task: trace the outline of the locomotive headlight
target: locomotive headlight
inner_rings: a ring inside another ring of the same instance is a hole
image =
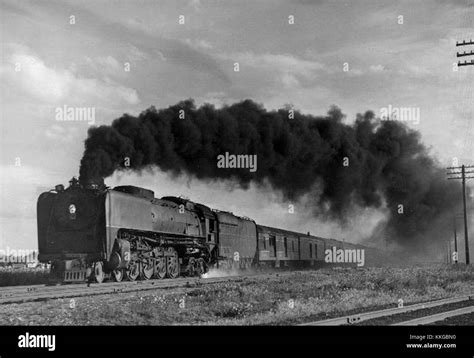
[[[76,208],[74,204],[72,204],[69,206],[69,210],[70,214],[75,214],[76,210]]]

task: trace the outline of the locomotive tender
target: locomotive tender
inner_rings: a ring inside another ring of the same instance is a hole
[[[120,186],[109,188],[102,184],[82,185],[73,177],[68,188],[58,184],[54,189],[39,196],[37,206],[39,262],[51,263],[51,275],[62,282],[93,280],[99,283],[111,276],[115,281],[158,278],[175,278],[181,275],[191,276],[205,274],[211,267],[244,269],[252,267],[270,266],[323,265],[325,248],[363,248],[360,246],[289,231],[258,225],[251,219],[237,216],[229,212],[218,211],[186,199],[168,196],[160,199],[155,198],[153,191],[133,186]]]

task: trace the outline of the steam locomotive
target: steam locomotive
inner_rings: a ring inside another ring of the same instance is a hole
[[[51,277],[62,282],[93,281],[100,283],[108,277],[116,281],[158,278],[203,275],[211,268],[238,269],[267,266],[275,267],[288,266],[320,266],[325,264],[325,252],[327,248],[357,249],[362,246],[290,231],[258,225],[252,219],[237,216],[229,212],[216,210],[183,198],[170,196],[155,198],[153,191],[135,186],[117,186],[109,189],[103,183],[86,185],[73,178],[66,189],[62,184],[40,195],[37,204],[39,262],[51,264]]]

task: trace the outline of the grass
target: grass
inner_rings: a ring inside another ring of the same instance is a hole
[[[48,283],[49,270],[43,269],[23,269],[19,270],[0,270],[0,287],[9,286],[27,285],[44,284]]]
[[[115,325],[168,325],[172,324],[231,325],[273,325],[290,324],[354,313],[363,310],[371,310],[397,306],[400,298],[407,304],[474,293],[474,268],[461,265],[456,266],[443,266],[398,268],[328,268],[315,271],[295,272],[288,275],[274,276],[265,279],[247,278],[239,282],[227,282],[191,288],[172,289],[76,298],[74,308],[69,308],[69,300],[55,300],[46,302],[25,304],[9,307],[15,312],[8,312],[12,318],[17,314],[22,318],[19,322],[32,324]],[[0,324],[15,324],[16,321],[7,321],[0,319]]]

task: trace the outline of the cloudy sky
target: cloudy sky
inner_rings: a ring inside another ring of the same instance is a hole
[[[351,121],[357,113],[371,109],[378,115],[384,106],[420,108],[420,123],[408,123],[421,132],[423,140],[443,165],[450,165],[455,157],[462,163],[472,163],[473,146],[472,139],[474,65],[456,68],[456,40],[474,38],[474,6],[472,0],[348,1],[303,0],[297,1],[154,1],[150,0],[130,1],[8,1],[0,0],[1,36],[2,55],[0,65],[1,106],[0,111],[0,247],[36,248],[36,199],[39,193],[58,183],[66,183],[78,170],[88,123],[56,121],[57,107],[94,107],[96,112],[95,124],[107,124],[124,113],[137,114],[148,106],[164,107],[192,97],[198,103],[209,102],[218,106],[249,98],[273,109],[289,103],[306,113],[324,114],[332,104],[338,105]],[[289,218],[286,203],[281,203],[276,193],[235,190],[229,193],[225,184],[207,184],[184,178],[173,180],[157,172],[138,176],[121,174],[105,180],[111,186],[125,183],[145,186],[155,190],[157,196],[182,194],[215,207],[249,216],[264,224],[282,226],[336,237],[341,234],[337,227],[310,222],[301,210]],[[362,236],[371,226],[360,225],[354,217],[353,236]],[[235,62],[239,63],[239,72],[234,71]]]

